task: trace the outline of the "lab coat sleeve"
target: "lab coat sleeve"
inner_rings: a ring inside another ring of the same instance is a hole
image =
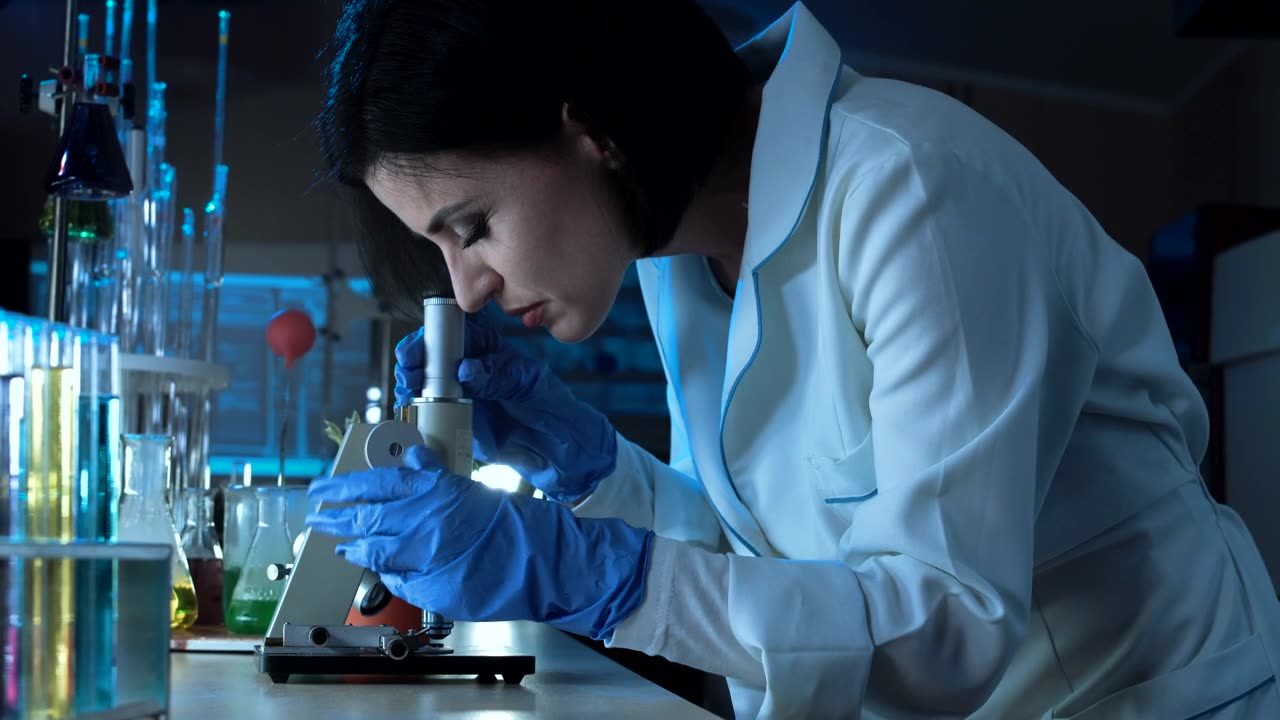
[[[847,189],[833,208],[822,209],[819,232],[832,232],[835,269],[854,331],[863,336],[875,377],[870,395],[871,431],[865,439],[849,438],[848,454],[872,453],[878,492],[863,502],[842,507],[850,524],[840,541],[839,563],[719,556],[691,547],[667,547],[653,556],[645,601],[615,632],[611,642],[717,672],[762,690],[760,716],[853,717],[865,706],[898,717],[967,716],[988,698],[1026,634],[1029,616],[1035,516],[1087,392],[1096,350],[1078,326],[1055,281],[1053,238],[1037,225],[1017,190],[941,150],[904,147],[900,153],[845,183]]]
[[[618,457],[616,470],[603,480],[594,492],[573,509],[578,517],[617,517],[636,527],[652,529],[659,536],[687,542],[706,549],[715,550],[723,548],[725,543],[718,519],[699,483],[694,477],[694,470],[682,421],[672,390],[668,387],[668,405],[671,410],[671,464],[664,463],[642,448],[618,435]]]

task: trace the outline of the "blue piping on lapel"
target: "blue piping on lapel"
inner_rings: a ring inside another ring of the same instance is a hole
[[[823,501],[828,504],[837,504],[864,501],[878,494],[878,489],[875,489],[870,492],[859,496],[838,497],[828,498]]]
[[[676,355],[667,355],[663,346],[663,333],[655,332],[655,341],[664,357],[664,363],[670,370],[670,380],[687,433],[688,414],[685,408],[684,397],[678,363],[665,363],[665,357],[676,357],[680,351],[677,343]],[[727,528],[752,554],[758,557],[761,555],[726,519],[712,500],[707,496],[707,500],[723,527]],[[658,267],[660,282],[664,285],[671,282],[670,259],[664,264],[654,259],[654,264]],[[659,298],[672,296],[669,287],[663,287],[658,295]],[[665,312],[670,305],[659,306],[659,313]],[[695,478],[701,485],[701,478]],[[705,485],[703,485],[704,496],[706,494]],[[696,462],[693,469],[697,473]],[[674,323],[667,326],[674,327]]]
[[[786,237],[774,250],[752,269],[751,275],[756,302],[756,320],[758,329],[755,347],[731,387],[721,415],[719,432],[722,463],[731,488],[741,503],[741,496],[738,492],[729,469],[724,444],[724,429],[728,411],[731,406],[740,382],[754,363],[758,355],[763,340],[763,330],[761,304],[759,293],[758,271],[790,242],[809,207],[829,143],[830,110],[845,64],[841,54],[826,104],[819,151],[810,186],[806,195],[806,200]],[[760,553],[743,540],[743,544],[758,558]],[[789,40],[783,52],[784,57],[791,44]],[[734,534],[742,540],[735,529]]]

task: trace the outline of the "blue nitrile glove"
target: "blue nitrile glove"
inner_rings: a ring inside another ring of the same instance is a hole
[[[443,470],[437,457],[422,445],[407,450],[404,467],[373,469],[311,481],[308,496],[312,503],[360,503],[316,510],[306,520],[314,530],[349,539],[337,546],[337,553],[349,562],[378,573],[388,591],[412,604],[462,621],[535,620],[599,640],[608,636],[642,602],[653,532],[632,527],[619,519],[579,519],[564,505],[506,493]]]
[[[573,502],[590,494],[616,468],[617,442],[614,428],[604,414],[574,397],[569,389],[544,365],[524,355],[503,341],[495,331],[468,315],[464,356],[458,372],[465,394],[473,400],[474,456],[483,462],[509,466],[550,498],[563,502]],[[397,406],[408,404],[423,386],[424,349],[421,328],[400,341],[396,349]]]

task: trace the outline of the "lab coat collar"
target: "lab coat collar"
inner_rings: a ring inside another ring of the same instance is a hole
[[[744,279],[757,269],[790,237],[812,193],[826,143],[826,131],[832,96],[843,64],[839,46],[802,3],[798,3],[758,36],[738,49],[738,53],[757,80],[766,77],[752,158],[748,207],[748,230],[740,276]]]
[[[739,455],[743,435],[725,431],[731,414],[739,381],[754,361],[768,362],[768,352],[760,358],[761,314],[758,302],[757,272],[794,233],[814,188],[827,143],[827,118],[842,64],[839,47],[802,4],[796,4],[780,20],[737,51],[754,75],[765,82],[753,153],[748,208],[748,230],[724,355],[708,345],[700,324],[694,321],[713,286],[701,258],[683,257],[665,259],[664,293],[681,313],[662,313],[658,334],[686,426],[705,430],[691,430],[692,451],[703,485],[738,551],[759,555],[776,554],[738,491],[728,459]],[[708,438],[704,427],[719,420],[719,432]],[[724,384],[717,389],[715,382],[722,376]]]
[[[759,354],[763,320],[758,302],[758,272],[794,234],[814,189],[826,150],[830,108],[843,66],[840,47],[801,2],[738,52],[756,77],[766,77],[752,160],[748,208],[748,229],[731,322],[724,382],[722,389],[722,430],[740,380]]]

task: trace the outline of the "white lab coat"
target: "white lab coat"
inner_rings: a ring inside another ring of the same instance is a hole
[[[1021,145],[953,99],[916,86],[862,77],[843,65],[839,48],[802,4],[739,52],[766,84],[751,170],[749,221],[741,275],[732,299],[721,291],[702,257],[682,256],[637,262],[649,318],[667,373],[673,430],[670,466],[622,439],[617,470],[577,510],[582,516],[615,516],[657,531],[644,601],[610,641],[728,676],[738,717],[859,717],[1105,718],[1280,717],[1274,670],[1280,660],[1280,607],[1253,543],[1236,515],[1208,499],[1196,469],[1206,447],[1207,415],[1197,391],[1180,367],[1142,264],[1109,239],[1092,217]]]

